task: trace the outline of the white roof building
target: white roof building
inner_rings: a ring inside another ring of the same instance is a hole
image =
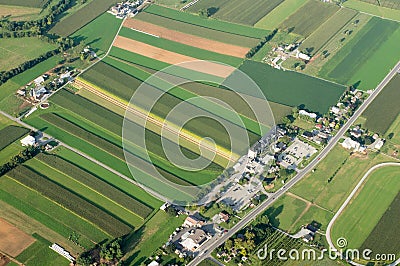
[[[308,116],[309,117],[315,119],[317,118],[317,114],[313,113],[310,113],[304,110],[299,110],[299,114],[302,115]]]
[[[43,83],[44,81],[44,77],[42,76],[39,77],[34,80],[34,83],[38,85],[39,84]]]
[[[255,154],[257,153],[251,150],[249,150],[248,153],[248,158],[253,159],[255,158],[257,154]]]
[[[381,138],[379,141],[378,140],[374,146],[375,149],[380,150],[384,144],[384,142]]]
[[[23,147],[24,146],[32,146],[36,144],[36,139],[32,136],[29,135],[24,138],[20,140],[20,141]]]
[[[348,137],[348,138],[345,139],[341,145],[345,148],[347,149],[351,149],[358,150],[360,147],[360,143],[359,143],[356,141],[355,141]]]

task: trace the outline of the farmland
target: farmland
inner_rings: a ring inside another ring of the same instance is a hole
[[[387,209],[396,197],[400,190],[400,180],[398,177],[400,172],[400,168],[395,166],[386,166],[372,172],[362,188],[349,204],[339,218],[335,222],[332,228],[332,238],[334,241],[340,237],[345,237],[348,242],[348,248],[360,248],[363,243],[384,214]],[[384,232],[391,235],[391,238],[396,239],[390,229],[388,227],[380,229]],[[383,241],[381,237],[379,242]],[[396,249],[396,253],[400,252]],[[388,252],[388,250],[383,251]]]
[[[138,20],[154,24],[160,26],[167,26],[169,29],[206,38],[212,40],[245,47],[252,47],[256,45],[260,37],[249,37],[228,32],[221,31],[214,29],[193,24],[153,14],[145,12],[142,12],[135,16],[135,20]],[[269,32],[265,31],[265,36]]]
[[[314,55],[330,40],[332,36],[339,32],[352,18],[356,16],[357,12],[353,10],[349,9],[342,8],[337,12],[324,23],[315,31],[301,44],[300,49],[306,52],[307,54]]]
[[[400,10],[393,9],[383,6],[379,6],[361,1],[357,0],[349,0],[344,3],[344,6],[350,8],[374,15],[376,16],[385,18],[399,21],[400,11]],[[379,1],[382,2],[386,2],[384,1]]]
[[[60,21],[56,25],[50,32],[51,33],[57,34],[61,36],[68,36],[72,34],[96,18],[101,14],[108,10],[111,6],[117,2],[119,2],[115,0],[111,1],[107,0],[96,0],[98,1],[93,1],[88,4],[71,15]]]
[[[42,8],[43,6],[47,1],[48,0],[0,0],[0,4],[9,5],[21,6],[38,8]]]
[[[360,87],[364,90],[373,89],[386,74],[389,70],[397,62],[397,56],[393,55],[400,53],[394,48],[400,39],[400,29],[398,23],[391,21],[379,19],[374,17],[359,31],[355,37],[351,40],[328,61],[321,70],[319,74],[324,77],[332,79],[343,84],[353,84],[359,81]],[[381,68],[374,70],[374,76],[370,75],[372,69],[374,69],[378,62]],[[375,42],[368,42],[371,38],[378,40]],[[368,58],[368,60],[358,60],[361,58]],[[387,52],[392,50],[394,54]]]
[[[3,17],[7,17],[11,20],[16,20],[14,21],[22,20],[31,19],[35,17],[40,13],[41,9],[32,7],[27,7],[8,5],[0,5],[0,17],[5,16]]]
[[[253,25],[263,17],[274,9],[274,8],[284,1],[282,0],[276,0],[268,1],[258,0],[254,1],[248,0],[240,1],[242,0],[224,0],[220,1],[210,0],[204,0],[200,1],[187,10],[196,13],[203,9],[210,8],[213,17],[224,20],[236,23],[243,24]]]
[[[400,3],[398,1],[394,0],[383,0],[378,2],[375,0],[359,0],[368,3],[377,5],[389,8],[396,9],[400,9]]]
[[[373,132],[377,132],[381,134],[385,134],[396,118],[400,112],[400,108],[398,104],[398,99],[400,99],[399,85],[400,83],[400,76],[398,73],[388,84],[372,103],[368,107],[364,112],[362,116],[366,118],[366,122],[364,126]]]
[[[228,33],[254,38],[261,38],[267,35],[269,31],[264,30],[238,24],[234,24],[226,22],[219,20],[207,19],[188,13],[186,13],[156,5],[151,5],[150,7],[146,8],[145,12],[156,15],[191,24],[206,28]]]
[[[281,22],[294,13],[309,0],[285,0],[279,5],[274,9],[262,18],[254,25],[255,27],[265,29],[272,30],[278,27]]]
[[[9,145],[23,136],[29,132],[29,130],[28,129],[16,126],[11,125],[0,130],[0,151],[7,147]]]
[[[252,61],[246,61],[239,69],[251,77],[258,85],[268,100],[274,102],[290,106],[296,106],[303,105],[308,109],[315,112],[324,113],[328,110],[329,106],[334,105],[344,91],[346,87],[294,72],[286,72],[277,70],[265,64]],[[224,83],[235,83],[235,81],[228,78]],[[326,97],[319,97],[323,94]]]
[[[324,22],[328,19],[335,13],[339,10],[339,7],[333,4],[325,3],[321,1],[314,0],[310,0],[284,21],[280,24],[279,28],[284,29],[297,34],[307,37],[313,32]]]

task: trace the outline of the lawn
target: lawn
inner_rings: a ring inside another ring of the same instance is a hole
[[[311,55],[315,55],[326,43],[346,25],[350,20],[356,16],[357,12],[350,9],[342,8],[332,16],[315,31],[302,43],[299,49],[306,53]]]
[[[338,237],[345,237],[348,243],[347,248],[360,248],[377,224],[386,211],[398,194],[400,190],[400,179],[398,178],[400,173],[400,168],[395,166],[387,166],[373,171],[362,187],[333,225],[332,230],[332,239],[335,244]],[[389,227],[381,228],[382,232],[390,233],[390,239],[397,239]],[[379,242],[384,242],[383,238],[379,238]],[[397,248],[396,253],[400,252]],[[393,224],[393,229],[396,227]],[[383,251],[388,252],[388,250]]]
[[[23,38],[6,38],[1,40],[0,47],[0,72],[9,70],[17,67],[21,64],[27,61],[34,59],[47,52],[54,49],[58,46],[48,43],[39,39],[35,37],[25,37]]]
[[[379,6],[364,2],[357,0],[349,0],[342,4],[346,7],[371,14],[376,16],[385,18],[399,21],[400,19],[400,10],[393,9],[381,6]]]
[[[274,9],[262,18],[255,24],[254,25],[255,27],[265,29],[272,30],[278,27],[281,22],[294,13],[308,1],[309,0],[285,0],[279,5]]]
[[[90,22],[95,19],[101,14],[107,11],[110,7],[118,2],[117,0],[95,0],[97,1],[92,1],[72,14],[66,17],[60,21],[56,23],[56,24],[49,32],[62,36],[68,36],[72,34]],[[111,28],[110,34],[113,32]],[[109,29],[107,26],[107,33]]]
[[[171,216],[163,211],[158,211],[144,226],[135,232],[130,234],[124,239],[123,248],[127,251],[126,256],[126,262],[130,265],[138,265],[142,263],[158,248],[162,246],[167,241],[169,236],[177,227],[181,226],[183,222],[186,217],[184,216],[175,217]]]
[[[108,50],[122,22],[122,20],[116,18],[112,15],[108,13],[104,13],[91,22],[75,32],[71,37],[77,42],[82,42],[86,45],[89,45],[95,51],[98,56],[105,54]],[[97,1],[93,1],[93,3],[97,3]],[[106,31],[103,29],[107,29]]]
[[[319,27],[323,23],[339,10],[339,7],[336,5],[316,0],[311,0],[301,7],[284,21],[279,25],[279,28],[307,37]]]
[[[364,125],[365,127],[374,132],[376,132],[382,135],[392,133],[388,131],[400,112],[400,107],[398,103],[398,99],[400,99],[400,92],[399,88],[400,84],[400,76],[398,73],[386,86],[382,91],[368,107],[364,112],[362,116],[367,119]]]
[[[243,59],[236,57],[225,55],[191,46],[172,41],[165,39],[159,38],[123,27],[118,35],[125,37],[138,41],[166,50],[180,54],[196,58],[202,60],[207,60],[221,62],[233,66],[239,66]]]
[[[282,0],[272,0],[268,1],[262,0],[202,0],[197,3],[188,9],[188,11],[197,13],[201,10],[209,8],[212,12],[212,16],[219,19],[236,23],[243,24],[253,25],[276,7],[284,1]]]
[[[374,89],[379,82],[385,77],[391,67],[393,67],[397,61],[397,59],[400,55],[400,51],[396,50],[395,48],[400,40],[400,30],[398,22],[384,20],[374,17],[359,31],[355,37],[351,40],[333,57],[324,65],[319,74],[326,78],[331,79],[343,84],[350,84],[359,83],[360,88],[364,90]],[[371,39],[377,40],[370,43]],[[377,64],[381,67],[376,68]],[[373,71],[374,75],[369,74]]]
[[[266,36],[270,32],[265,30],[243,25],[226,22],[221,20],[211,19],[207,19],[190,13],[182,12],[172,9],[156,5],[152,5],[144,10],[145,12],[168,18],[179,21],[215,30],[249,37],[254,38],[261,38]]]
[[[323,114],[327,112],[330,106],[335,105],[337,101],[344,91],[346,87],[295,72],[289,71],[283,71],[275,69],[268,65],[259,62],[251,61],[245,61],[243,65],[238,69],[245,73],[256,82],[264,94],[267,100],[289,106],[297,106],[304,105],[304,108]],[[223,84],[235,84],[237,81],[229,77]],[[324,94],[324,98],[320,96]]]
[[[258,42],[258,38],[253,38],[233,33],[225,32],[185,22],[145,12],[141,12],[134,18],[140,20],[171,29],[185,33],[194,35],[221,42],[250,48],[255,46]],[[265,35],[269,34],[266,30]]]

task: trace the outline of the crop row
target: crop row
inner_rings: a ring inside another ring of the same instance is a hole
[[[0,150],[4,149],[6,147],[23,136],[29,132],[29,130],[25,128],[17,126],[10,125],[0,130]]]
[[[131,229],[130,227],[99,208],[88,202],[71,192],[61,187],[49,180],[45,177],[31,170],[25,166],[21,166],[8,173],[10,177],[39,192],[45,196],[51,199],[80,216],[94,223],[107,232],[114,236],[119,236],[127,234]]]

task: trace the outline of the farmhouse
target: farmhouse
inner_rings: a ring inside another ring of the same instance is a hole
[[[30,135],[29,135],[24,138],[20,140],[20,141],[23,147],[24,146],[34,146],[36,144],[36,140],[35,137],[34,137]]]
[[[359,143],[356,141],[355,141],[348,137],[348,138],[345,139],[341,145],[345,148],[347,149],[351,149],[358,150],[360,147],[360,143]]]
[[[199,229],[194,229],[196,230],[192,230],[189,234],[185,234],[182,236],[182,240],[180,243],[183,247],[185,249],[190,251],[194,251],[200,247],[207,239],[207,235],[206,234],[203,230]]]

